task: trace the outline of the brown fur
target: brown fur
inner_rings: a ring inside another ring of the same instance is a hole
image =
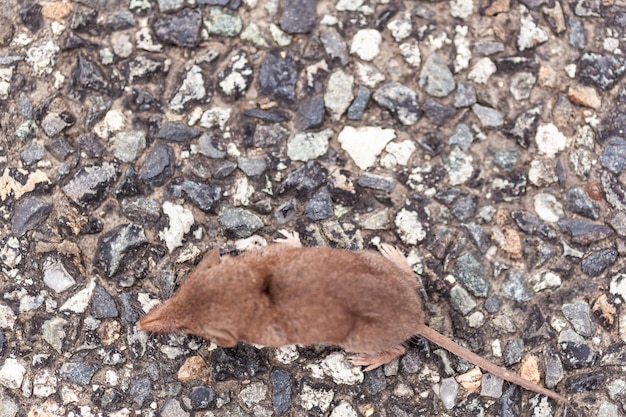
[[[152,310],[138,322],[138,329],[157,332],[183,331],[209,339],[222,346],[233,346],[239,341],[270,346],[281,346],[289,344],[335,344],[358,354],[353,357],[354,364],[368,365],[372,369],[404,353],[403,342],[415,335],[421,335],[497,376],[536,392],[565,402],[564,397],[528,381],[470,352],[426,326],[419,296],[416,292],[417,282],[403,255],[391,246],[383,246],[380,253],[369,251],[358,252],[320,247],[310,248],[295,247],[291,244],[274,244],[258,250],[253,250],[235,258],[227,256],[220,259],[218,249],[208,252],[170,300]]]

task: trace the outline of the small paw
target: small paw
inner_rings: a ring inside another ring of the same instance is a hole
[[[402,252],[396,247],[385,243],[380,245],[380,251],[383,256],[394,263],[401,268],[405,269],[409,266],[406,258]]]
[[[300,240],[299,234],[295,231],[291,232],[284,229],[278,231],[286,238],[279,238],[275,239],[276,243],[286,244],[295,247],[302,247]]]

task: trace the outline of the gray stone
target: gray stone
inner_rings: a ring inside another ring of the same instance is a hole
[[[121,319],[127,324],[132,325],[139,319],[139,315],[136,310],[133,304],[135,295],[128,293],[121,293],[119,298],[122,308]]]
[[[200,137],[198,141],[199,152],[204,155],[210,158],[220,159],[225,157],[226,153],[224,150],[220,149],[221,145],[220,145],[217,137],[213,133],[209,132],[204,132]]]
[[[453,307],[464,315],[466,315],[476,307],[477,303],[472,297],[464,288],[459,285],[456,285],[450,289],[450,295],[451,303]]]
[[[593,52],[587,52],[579,59],[576,75],[580,82],[584,84],[590,85],[605,91],[609,91],[620,82],[626,72],[626,58],[606,53],[601,54]]]
[[[301,130],[305,130],[317,128],[323,124],[324,118],[324,99],[320,96],[313,96],[303,99],[300,103],[296,116],[296,127]]]
[[[123,162],[132,162],[138,158],[145,149],[146,143],[145,135],[140,131],[127,131],[117,133],[111,140],[111,151],[115,157]]]
[[[607,223],[611,226],[618,235],[623,238],[626,238],[626,212],[622,211],[617,211],[607,219]]]
[[[66,196],[76,204],[84,208],[93,208],[97,207],[105,196],[110,186],[117,178],[117,173],[115,165],[109,162],[104,162],[80,168],[61,189]]]
[[[110,87],[110,85],[103,72],[95,63],[88,58],[84,56],[82,52],[79,52],[77,56],[77,61],[75,69],[72,75],[72,84],[74,88],[96,91],[97,92],[106,93]]]
[[[571,242],[582,245],[589,245],[593,243],[601,241],[613,235],[613,231],[607,226],[603,224],[594,223],[585,219],[568,219],[557,222],[560,228],[571,235]]]
[[[568,365],[577,368],[591,365],[594,361],[596,354],[580,335],[573,330],[569,329],[565,329],[559,333],[558,343],[563,361]]]
[[[12,217],[11,230],[14,235],[21,237],[29,231],[34,229],[40,224],[46,220],[51,211],[52,205],[48,202],[35,197],[30,197],[19,201],[15,206]]]
[[[414,125],[419,119],[421,113],[418,107],[418,99],[417,95],[413,90],[406,86],[397,82],[390,82],[385,84],[375,91],[373,95],[374,102],[387,109],[399,119],[402,124],[407,125]]]
[[[45,321],[41,327],[42,331],[42,338],[55,350],[59,353],[61,353],[63,348],[63,341],[66,335],[64,328],[68,323],[65,319],[58,317],[53,318]]]
[[[376,174],[368,172],[365,172],[358,177],[357,183],[362,187],[391,192],[395,185],[395,180],[391,177]]]
[[[224,8],[214,7],[209,10],[208,16],[204,20],[204,24],[209,34],[209,35],[216,36],[235,37],[243,30],[243,22],[239,14],[228,12]]]
[[[317,158],[327,153],[329,146],[329,141],[334,132],[330,129],[326,129],[315,133],[312,132],[300,133],[294,135],[288,140],[287,147],[287,154],[290,159],[300,161],[309,161]]]
[[[469,126],[464,123],[459,123],[455,128],[453,133],[447,142],[451,145],[457,144],[464,152],[468,150],[474,138],[474,136],[469,127]]]
[[[520,157],[520,152],[516,149],[509,150],[503,150],[497,151],[494,157],[494,163],[499,166],[503,169],[508,171],[512,170],[515,166],[517,162]]]
[[[163,404],[161,408],[160,413],[161,417],[189,417],[190,413],[184,410],[181,405],[178,399],[172,398],[168,398]]]
[[[508,298],[516,302],[522,303],[531,300],[533,296],[533,292],[526,284],[526,275],[524,271],[518,270],[510,270],[502,284],[502,290],[504,295]]]
[[[211,404],[215,401],[216,395],[215,391],[213,389],[201,386],[196,386],[198,387],[193,387],[190,395],[191,405],[192,410],[199,410],[208,409]]]
[[[482,55],[487,56],[493,55],[504,51],[504,47],[503,43],[495,41],[479,41],[474,44],[473,48],[475,52]]]
[[[44,146],[47,151],[55,158],[59,161],[63,161],[71,154],[75,152],[71,145],[67,142],[63,136],[58,136],[47,142]]]
[[[60,376],[67,381],[80,385],[85,386],[89,384],[93,376],[100,367],[98,364],[90,362],[64,362],[61,366],[59,372]]]
[[[472,253],[466,253],[458,258],[454,267],[453,274],[474,296],[481,297],[486,297],[487,295],[489,286],[488,281],[488,275],[485,268]]]
[[[468,220],[474,216],[476,211],[477,205],[477,198],[473,196],[461,196],[454,202],[452,207],[451,212],[458,220],[464,222]]]
[[[589,304],[583,301],[577,301],[573,303],[565,304],[561,308],[564,315],[572,325],[577,333],[583,336],[589,337],[593,336],[595,328],[591,316],[591,310]]]
[[[504,353],[504,364],[508,367],[521,361],[524,345],[523,339],[512,339],[507,342],[505,346]]]
[[[599,276],[603,272],[615,262],[618,254],[616,249],[612,248],[603,249],[590,252],[583,257],[581,264],[583,273],[593,277]]]
[[[66,113],[62,113],[50,112],[44,118],[41,123],[41,126],[44,131],[49,137],[53,137],[59,134],[66,128],[72,125],[74,123],[70,120],[70,116]]]
[[[485,308],[489,313],[493,314],[499,311],[502,306],[503,302],[501,298],[497,295],[494,294],[486,299],[484,304]]]
[[[587,193],[583,189],[576,187],[569,189],[567,194],[568,204],[568,209],[577,214],[596,220],[599,218],[599,205],[588,197]]]
[[[456,111],[453,107],[447,106],[437,101],[430,98],[427,98],[423,104],[422,109],[427,118],[431,121],[437,126],[440,126],[447,122],[455,115]]]
[[[422,362],[420,356],[417,352],[413,350],[409,350],[400,360],[400,369],[403,374],[414,374],[419,372],[422,366]]]
[[[438,55],[434,54],[429,56],[422,68],[419,78],[419,86],[425,90],[427,94],[436,97],[446,97],[455,89],[455,83],[453,75],[449,68],[441,59]]]
[[[525,149],[529,147],[531,140],[535,138],[538,123],[540,119],[542,110],[541,106],[537,106],[523,112],[516,118],[515,122],[511,128],[505,128],[504,133],[514,138],[521,147]]]
[[[309,200],[305,207],[304,214],[311,220],[315,221],[327,219],[334,215],[334,209],[328,189],[324,188]]]
[[[42,145],[34,141],[25,147],[20,151],[20,158],[25,165],[30,166],[43,159],[45,155],[45,149]]]
[[[617,137],[608,141],[604,150],[599,159],[600,162],[603,167],[618,175],[622,173],[622,171],[626,170],[626,140],[622,138]]]
[[[504,115],[500,112],[496,110],[489,107],[483,106],[479,104],[474,104],[471,109],[480,121],[483,127],[488,128],[499,128],[503,126],[504,122]]]
[[[175,162],[173,149],[167,145],[160,143],[156,143],[150,150],[141,167],[139,174],[139,178],[151,186],[161,186],[173,175]]]
[[[370,395],[374,395],[378,394],[383,391],[386,387],[386,381],[384,372],[382,366],[370,372],[366,372],[365,374],[363,383],[365,387],[366,392]],[[335,413],[331,414],[334,416]]]
[[[275,212],[274,216],[278,225],[283,225],[289,222],[295,218],[297,213],[296,212],[296,203],[295,199],[292,199],[278,207]]]
[[[264,226],[263,221],[256,215],[244,209],[240,208],[229,207],[222,210],[219,215],[219,222],[226,231],[238,238],[245,238],[249,237]]]
[[[94,291],[92,302],[92,313],[95,318],[100,319],[114,318],[118,316],[118,313],[116,305],[112,297],[103,287],[97,286]]]
[[[626,211],[626,185],[620,181],[612,174],[605,170],[601,175],[601,179],[606,201],[614,208],[618,210]]]
[[[146,376],[139,376],[131,379],[130,391],[134,404],[139,408],[143,407],[152,396],[152,384],[150,378]]]
[[[161,12],[168,12],[175,11],[181,9],[184,5],[185,1],[183,0],[157,0],[158,5]]]
[[[586,37],[583,24],[581,20],[576,18],[572,16],[568,16],[569,34],[569,44],[573,47],[577,49],[584,50],[586,43]]]
[[[20,406],[17,401],[12,398],[6,390],[2,390],[0,393],[0,417],[16,417],[20,409]]]
[[[511,77],[510,90],[515,100],[519,101],[524,100],[529,98],[532,90],[538,78],[532,73],[523,71],[515,74]]]
[[[454,107],[458,108],[469,107],[476,103],[476,93],[473,86],[468,83],[459,82],[457,86],[457,90],[454,99]]]
[[[223,159],[216,159],[212,161],[211,165],[213,172],[213,177],[216,179],[222,179],[227,177],[233,172],[237,169],[237,164],[231,161]]]
[[[483,374],[483,377],[481,383],[481,391],[480,395],[482,396],[494,398],[500,398],[502,395],[503,379],[500,378],[490,373]]]
[[[295,190],[300,195],[308,196],[316,189],[325,182],[328,173],[325,167],[316,161],[310,161],[296,169],[288,174],[281,184],[278,190],[278,194],[283,194],[291,190]]]
[[[290,34],[307,33],[311,31],[315,28],[317,21],[317,15],[316,10],[317,4],[317,0],[285,0],[283,3],[283,11],[280,20],[281,29]]]
[[[349,120],[360,120],[362,117],[371,96],[371,91],[363,86],[358,86],[357,93],[355,98],[349,107],[347,112],[347,116]]]
[[[197,137],[200,136],[200,132],[197,130],[188,126],[187,124],[178,122],[165,122],[161,128],[156,134],[155,138],[173,142],[188,142]]]
[[[291,406],[291,402],[292,384],[290,374],[282,369],[275,369],[270,373],[270,377],[272,389],[272,406],[277,415],[283,415]]]
[[[545,344],[543,348],[543,352],[545,375],[545,384],[547,388],[554,388],[558,382],[560,382],[564,378],[563,365],[560,358],[558,354],[553,347],[549,344]]]
[[[169,192],[176,198],[184,198],[195,205],[203,211],[211,213],[217,213],[217,205],[222,196],[222,188],[220,185],[197,181],[189,180],[185,180],[181,178],[175,178],[168,187]]]
[[[121,226],[105,235],[100,238],[96,254],[96,266],[108,277],[112,277],[122,265],[122,260],[126,254],[136,248],[148,243],[143,227],[133,224],[128,224]]]
[[[159,220],[161,213],[159,204],[156,200],[148,198],[122,199],[121,206],[123,214],[132,221],[139,224],[152,224]]]
[[[269,51],[262,63],[258,78],[261,93],[279,99],[291,101],[295,101],[295,87],[297,80],[297,70],[293,56],[290,52],[284,56],[275,51]]]
[[[354,97],[352,90],[353,89],[354,77],[349,73],[341,69],[334,72],[329,76],[326,90],[324,96],[324,104],[331,114],[333,120],[339,120],[350,105]]]
[[[348,49],[346,44],[343,40],[340,34],[335,31],[331,29],[320,32],[320,39],[327,53],[331,59],[337,59],[343,66],[347,65],[350,60]]]
[[[248,176],[253,177],[261,175],[266,171],[267,167],[267,163],[265,159],[261,157],[259,158],[248,158],[239,156],[237,159],[237,164],[240,170],[244,172]]]

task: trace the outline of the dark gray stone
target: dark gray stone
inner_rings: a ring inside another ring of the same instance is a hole
[[[204,410],[209,408],[214,402],[216,397],[216,393],[212,388],[201,386],[197,386],[192,388],[190,395],[191,405],[192,410]]]
[[[458,258],[455,265],[453,273],[456,278],[475,296],[480,297],[486,297],[487,295],[489,286],[488,281],[488,274],[486,269],[472,253],[466,253]]]
[[[288,411],[291,405],[292,384],[290,374],[282,369],[275,369],[270,373],[270,377],[272,388],[272,405],[274,410],[277,415],[281,415]]]
[[[217,213],[217,205],[222,196],[222,188],[220,185],[190,180],[185,180],[181,178],[175,178],[168,187],[169,192],[176,198],[185,198],[185,200],[189,201],[205,212],[213,213]]]
[[[362,117],[371,96],[371,91],[363,86],[358,86],[357,93],[355,98],[349,107],[347,111],[347,116],[349,120],[360,120]]]
[[[488,234],[482,229],[482,227],[475,223],[469,223],[460,225],[463,229],[467,230],[470,236],[472,241],[481,253],[485,253],[489,247],[490,242],[490,238]]]
[[[571,235],[571,242],[582,245],[588,245],[605,239],[613,235],[613,232],[611,228],[603,224],[594,223],[585,219],[567,219],[557,222],[560,228]]]
[[[127,218],[135,223],[142,224],[153,224],[159,220],[161,213],[160,205],[156,200],[148,198],[138,198],[134,199],[126,199],[122,200],[121,205],[122,212]]]
[[[564,304],[561,309],[565,317],[572,325],[577,333],[583,336],[589,337],[593,336],[595,328],[591,315],[591,310],[589,304],[583,301],[576,301],[576,302]]]
[[[427,98],[423,104],[422,109],[427,118],[431,121],[437,126],[441,126],[449,120],[455,115],[456,111],[453,107],[448,106],[430,98]]]
[[[264,226],[263,221],[256,215],[244,209],[230,207],[222,210],[219,215],[219,221],[222,226],[227,232],[232,234],[238,238],[245,238],[249,237]]]
[[[263,157],[251,158],[241,157],[237,157],[237,164],[240,170],[245,174],[250,177],[256,177],[262,175],[266,171],[267,167],[267,162]]]
[[[576,187],[569,189],[567,195],[568,209],[577,214],[596,220],[599,218],[599,205],[588,197],[587,193],[583,189]]]
[[[260,89],[262,94],[276,98],[293,102],[296,98],[295,87],[297,80],[297,68],[293,56],[290,52],[283,58],[278,51],[269,51],[266,56],[261,66],[258,77]]]
[[[622,171],[626,170],[626,140],[622,138],[617,137],[608,141],[604,150],[599,159],[602,166],[617,175],[619,175]]]
[[[413,125],[419,120],[421,113],[418,107],[418,96],[413,90],[406,86],[397,82],[389,82],[376,90],[373,95],[374,102],[387,109],[399,119],[402,124],[407,125]]]
[[[156,138],[173,142],[188,142],[197,137],[200,136],[200,132],[197,130],[188,126],[187,124],[178,122],[165,122],[155,136]]]
[[[336,59],[339,61],[342,66],[347,65],[350,60],[348,49],[346,44],[343,40],[340,34],[335,31],[331,29],[320,32],[320,39],[327,53],[331,60]]]
[[[152,396],[152,384],[150,379],[146,376],[138,376],[131,379],[130,394],[133,399],[134,404],[139,408],[143,407]]]
[[[593,52],[587,52],[579,59],[576,75],[578,79],[581,83],[593,86],[605,91],[611,90],[614,86],[618,84],[626,72],[626,58],[606,53],[601,54]]]
[[[512,339],[507,342],[505,346],[504,353],[504,361],[506,366],[508,367],[521,361],[524,345],[523,339]]]
[[[259,119],[268,122],[277,123],[287,121],[291,119],[291,117],[289,113],[285,111],[275,109],[271,110],[253,109],[244,110],[243,115],[249,117]]]
[[[35,2],[30,2],[23,6],[19,10],[19,14],[21,22],[33,33],[36,33],[42,26],[44,21],[42,13],[42,6]]]
[[[301,101],[297,112],[295,121],[296,123],[296,127],[300,130],[305,130],[317,128],[323,124],[324,118],[324,99],[320,96],[313,96],[305,98]]]
[[[602,371],[596,371],[572,376],[566,379],[565,384],[569,392],[580,393],[584,392],[597,391],[601,389],[605,386],[606,374]]]
[[[45,144],[46,150],[56,159],[61,162],[74,152],[74,150],[71,145],[67,142],[63,136],[58,136],[53,139]]]
[[[94,291],[92,302],[92,313],[95,318],[100,319],[114,318],[118,316],[118,313],[116,305],[112,297],[103,287],[97,286]]]
[[[536,129],[541,117],[542,107],[538,106],[522,112],[515,120],[515,122],[512,127],[507,127],[504,129],[504,133],[515,139],[522,148],[527,149],[534,138],[536,134]]]
[[[95,63],[80,52],[78,52],[76,66],[72,75],[72,85],[74,88],[81,89],[90,90],[106,94],[110,87],[109,82],[105,76],[103,71]]]
[[[150,150],[141,167],[139,174],[139,178],[151,186],[161,186],[173,175],[175,162],[173,148],[161,143],[156,143]]]
[[[112,277],[119,269],[126,254],[148,242],[142,227],[134,224],[128,224],[119,227],[100,238],[96,254],[96,265],[106,277]]]
[[[64,379],[70,382],[80,385],[85,386],[89,384],[94,374],[100,367],[98,364],[89,362],[64,362],[59,369],[59,375]]]
[[[533,292],[526,284],[526,275],[524,271],[518,270],[510,270],[502,284],[502,290],[504,295],[508,298],[516,302],[522,303],[531,300],[533,296]]]
[[[414,374],[419,372],[422,367],[422,362],[419,354],[416,351],[410,350],[400,359],[400,369],[403,374]]]
[[[550,241],[556,241],[558,237],[557,231],[551,226],[536,216],[526,211],[521,210],[512,212],[511,215],[519,228],[527,234],[540,237]]]
[[[334,210],[330,194],[328,189],[324,188],[309,200],[305,207],[304,214],[311,220],[315,221],[327,219],[334,215]]]
[[[621,138],[626,130],[626,106],[616,106],[608,112],[608,114],[601,121],[597,128],[597,138],[600,143],[603,143],[616,136]],[[626,89],[625,87],[623,94],[626,98]],[[626,99],[624,101],[626,104]]]
[[[454,203],[451,211],[454,216],[460,221],[464,222],[468,220],[474,216],[476,211],[477,205],[477,198],[474,196],[460,196]]]
[[[134,305],[135,302],[134,297],[137,295],[130,293],[122,293],[119,297],[120,302],[122,307],[121,317],[124,322],[129,325],[133,325],[140,317]]]
[[[558,354],[553,347],[549,344],[545,344],[543,349],[543,353],[545,374],[545,384],[547,388],[554,388],[558,382],[562,381],[564,374],[563,369],[563,365],[560,358]]]
[[[362,187],[391,192],[395,185],[395,180],[391,177],[375,174],[369,172],[365,172],[358,178],[357,183]]]
[[[289,222],[295,218],[297,213],[296,210],[296,203],[295,199],[291,199],[291,200],[283,204],[276,209],[274,216],[276,220],[277,225],[283,225]]]
[[[573,330],[567,329],[559,333],[558,341],[561,357],[564,363],[569,367],[576,369],[589,366],[593,363],[596,356],[596,354],[580,335]]]
[[[363,383],[365,387],[366,392],[370,395],[375,395],[383,391],[386,387],[386,380],[384,372],[382,366],[376,369],[365,373],[364,381]]]
[[[317,23],[317,11],[316,13],[317,0],[283,0],[283,10],[280,19],[280,27],[286,32],[290,34],[307,33],[312,31],[315,27]]]
[[[45,155],[45,149],[42,145],[37,142],[32,142],[23,148],[20,152],[20,158],[25,165],[28,166],[32,165],[43,159]]]
[[[102,163],[86,166],[78,170],[61,189],[70,200],[81,207],[92,209],[98,206],[106,194],[110,186],[117,178],[116,166],[109,162]]]
[[[299,196],[308,196],[326,181],[327,171],[325,167],[316,161],[310,161],[289,173],[278,189],[278,194],[283,194],[294,189]]]
[[[573,48],[584,50],[586,43],[586,37],[583,25],[581,20],[576,18],[572,16],[568,16],[569,34],[569,43]]]
[[[154,22],[152,27],[157,39],[162,43],[185,47],[193,47],[197,46],[200,40],[200,30],[202,22],[202,15],[200,9],[184,9],[176,13],[159,16]]]
[[[250,379],[256,375],[267,370],[267,360],[265,354],[261,354],[257,348],[246,344],[239,344],[233,348],[218,348],[211,352],[211,357],[210,362],[213,368],[213,377],[216,381],[235,380]]]
[[[605,170],[601,175],[601,179],[606,201],[614,208],[618,210],[626,211],[626,187],[616,176]]]
[[[19,201],[14,208],[11,227],[12,233],[18,237],[22,237],[27,232],[34,229],[40,224],[46,220],[51,211],[52,205],[48,202],[35,197],[30,197]]]
[[[583,257],[581,264],[583,273],[593,277],[598,276],[615,262],[618,254],[616,249],[612,248],[608,248],[590,252],[590,253]]]
[[[495,295],[492,295],[486,299],[484,305],[486,310],[491,314],[493,314],[499,311],[502,306],[503,302],[502,300],[499,296],[494,294]]]
[[[216,179],[222,179],[228,177],[231,173],[235,171],[237,167],[237,163],[223,159],[216,159],[212,161],[211,165],[213,172],[213,177]]]

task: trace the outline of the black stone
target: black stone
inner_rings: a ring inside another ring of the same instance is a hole
[[[252,109],[244,110],[243,115],[247,117],[254,118],[269,122],[276,123],[287,121],[291,119],[291,117],[289,113],[285,111],[276,109],[272,110]]]
[[[603,224],[594,223],[585,219],[565,219],[558,222],[560,228],[571,235],[571,242],[582,245],[588,245],[605,239],[613,235],[613,230],[609,227]]]
[[[288,174],[281,184],[278,190],[278,194],[283,194],[292,190],[296,191],[299,196],[308,196],[326,181],[326,179],[328,172],[326,168],[317,161],[310,161]]]
[[[427,133],[420,138],[419,138],[417,142],[428,154],[432,156],[436,156],[444,150],[446,146],[445,140],[440,136],[434,133]]]
[[[363,383],[365,387],[366,392],[370,395],[374,395],[378,394],[383,391],[386,387],[386,382],[385,375],[381,366],[372,371],[365,373],[364,381]]]
[[[430,98],[427,98],[422,106],[422,109],[427,118],[433,122],[436,126],[440,126],[447,122],[451,118],[455,115],[456,111],[453,107],[448,106]]]
[[[94,263],[96,267],[101,273],[107,277],[111,277],[117,273],[122,264],[124,257],[135,249],[140,247],[148,243],[142,227],[134,224],[128,224],[119,227],[101,237],[99,240]]]
[[[281,415],[285,413],[291,406],[291,400],[292,386],[290,374],[282,369],[275,369],[270,373],[270,377],[272,388],[272,405],[276,414]]]
[[[40,30],[43,23],[42,6],[37,3],[30,3],[20,8],[19,13],[20,19],[25,26],[32,32],[35,33]]]
[[[139,408],[143,407],[152,397],[152,384],[150,379],[146,376],[139,376],[131,379],[130,394],[133,399],[134,404]]]
[[[204,410],[209,408],[214,402],[216,398],[216,393],[212,388],[208,388],[203,386],[197,386],[192,388],[190,395],[191,405],[192,410]]]
[[[139,224],[153,224],[159,220],[161,212],[159,203],[155,199],[140,198],[135,199],[126,199],[122,200],[121,207],[123,214],[132,221]]]
[[[89,384],[94,374],[100,367],[98,364],[90,362],[64,362],[61,366],[59,373],[62,378],[70,382],[80,385],[85,386]]]
[[[26,198],[18,202],[14,208],[11,227],[12,233],[18,237],[22,237],[27,232],[36,228],[40,224],[46,220],[51,210],[51,204],[35,197]]]
[[[274,50],[268,52],[261,66],[259,74],[259,83],[261,93],[281,100],[296,101],[295,88],[298,73],[292,53],[288,53],[283,59],[280,52]]]
[[[198,45],[200,38],[200,30],[202,22],[202,15],[200,9],[184,9],[176,13],[167,15],[162,15],[156,19],[152,27],[157,39],[162,43],[167,44],[185,47],[194,47]]]
[[[84,124],[85,130],[91,131],[94,125],[103,118],[112,106],[112,100],[103,96],[97,95],[90,96],[86,98],[85,102],[85,106],[87,111]],[[86,135],[92,135],[91,133]]]
[[[81,235],[87,235],[100,233],[104,227],[104,222],[100,219],[89,215],[87,222],[84,224],[82,226],[79,233]]]
[[[619,175],[622,171],[626,170],[626,140],[620,137],[616,137],[608,141],[602,154],[599,159],[602,166],[617,175]],[[623,133],[626,137],[626,132]]]
[[[132,28],[136,26],[136,22],[134,16],[132,12],[125,10],[121,10],[123,11],[116,12],[111,15],[105,15],[101,21],[99,21],[99,26],[101,30],[114,32],[117,31],[126,30]]]
[[[157,133],[155,138],[173,142],[188,142],[197,137],[200,136],[201,132],[195,129],[188,126],[187,124],[178,122],[165,122],[161,128]]]
[[[139,177],[141,179],[146,183],[152,186],[161,186],[173,175],[175,162],[173,149],[165,144],[157,143],[150,150],[140,170]]]
[[[235,380],[249,379],[262,372],[267,371],[267,363],[265,355],[260,354],[259,350],[249,345],[242,343],[233,348],[219,348],[211,352],[211,361],[214,371],[214,377],[216,381]]]
[[[95,49],[100,46],[96,43],[79,36],[73,32],[69,32],[63,40],[61,49],[64,51],[68,51],[76,49]]]
[[[143,194],[145,185],[140,182],[139,176],[136,170],[132,166],[128,166],[125,171],[122,179],[119,183],[113,193],[117,199],[121,198],[132,197]]]
[[[514,56],[504,57],[496,58],[493,60],[496,66],[498,73],[504,73],[509,74],[518,72],[524,70],[534,72],[538,66],[538,64],[534,57]]]
[[[325,188],[313,196],[305,206],[304,214],[311,220],[315,221],[327,219],[334,215],[333,204],[328,189]]]
[[[536,216],[526,211],[513,211],[511,214],[515,222],[520,229],[527,234],[540,237],[550,241],[556,241],[558,237],[557,230]]]
[[[611,90],[622,78],[626,72],[626,58],[621,57],[607,53],[603,54],[591,52],[587,52],[579,59],[576,75],[581,83],[593,86],[601,89],[605,91]]]
[[[222,188],[220,185],[190,180],[186,180],[181,178],[176,178],[168,185],[168,190],[174,197],[179,198],[183,197],[186,200],[192,203],[205,212],[213,213],[217,213],[217,209],[218,203],[222,196]]]
[[[355,98],[349,107],[347,112],[347,116],[349,120],[359,120],[361,119],[369,101],[371,96],[371,91],[367,88],[363,86],[358,86],[357,93]]]
[[[139,88],[133,88],[131,92],[130,97],[128,97],[126,102],[131,109],[135,112],[163,112],[163,106],[159,98],[147,90]]]
[[[569,377],[565,380],[565,384],[569,392],[574,392],[579,393],[583,392],[596,391],[604,387],[604,383],[606,379],[605,373],[601,371],[597,371]]]
[[[121,318],[126,324],[130,325],[134,325],[140,317],[135,306],[135,302],[134,299],[135,295],[131,293],[122,293],[119,297],[120,302],[122,309]]]
[[[213,172],[213,177],[216,179],[222,179],[228,177],[231,173],[235,171],[237,167],[237,164],[231,161],[223,159],[216,159],[211,161],[211,165]]]
[[[374,189],[388,192],[392,191],[395,185],[395,181],[393,178],[381,175],[378,175],[367,172],[365,172],[358,177],[357,183],[362,187]]]
[[[106,94],[110,87],[110,84],[103,72],[98,66],[81,52],[78,52],[77,57],[76,66],[72,75],[72,85],[74,88],[90,90]]]
[[[599,218],[599,205],[588,197],[587,193],[580,188],[574,187],[569,190],[567,194],[568,209],[574,213],[596,220]]]
[[[324,99],[320,96],[313,96],[305,98],[301,101],[297,111],[295,123],[298,129],[303,130],[318,128],[323,124],[324,118]]]
[[[118,316],[118,313],[116,305],[112,297],[103,287],[97,286],[94,291],[92,302],[92,313],[95,318],[100,319],[114,318]]]
[[[489,236],[478,224],[474,223],[461,224],[460,227],[466,230],[469,234],[474,245],[479,249],[481,253],[485,253],[489,249],[490,240]]]
[[[88,32],[93,35],[97,35],[97,28],[96,19],[98,14],[97,11],[92,8],[83,6],[79,4],[74,6],[72,16],[70,20],[70,28],[75,31],[80,32]]]
[[[61,189],[74,203],[84,208],[93,208],[97,207],[105,196],[110,186],[117,178],[117,172],[116,168],[112,163],[104,162],[104,163],[85,166],[76,172]]]
[[[317,4],[317,0],[283,0],[283,11],[280,20],[280,25],[283,30],[290,34],[306,33],[310,32],[315,28],[317,21],[317,14],[316,10]]]
[[[582,260],[581,265],[583,273],[593,277],[598,276],[615,262],[618,254],[616,249],[611,248],[589,252]]]

